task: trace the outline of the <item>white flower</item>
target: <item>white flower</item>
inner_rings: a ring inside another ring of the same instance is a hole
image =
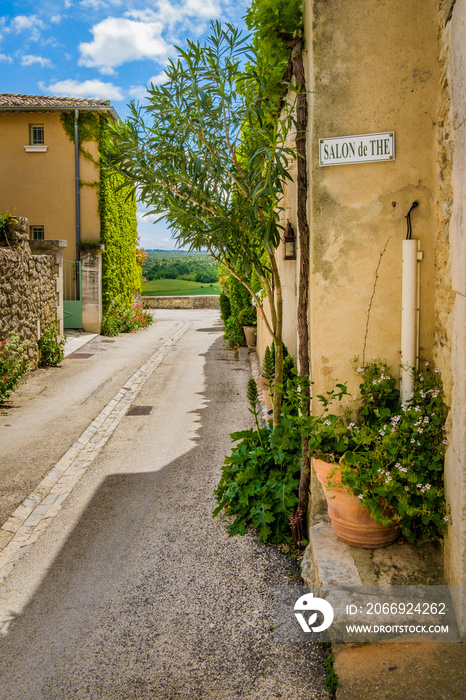
[[[362,500],[363,499],[363,495],[361,493],[360,495],[359,493],[358,498]]]
[[[408,488],[410,487],[406,486],[405,485],[404,490],[408,491],[410,489]]]

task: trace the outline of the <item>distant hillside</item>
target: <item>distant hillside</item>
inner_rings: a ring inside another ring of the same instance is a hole
[[[174,250],[173,251],[159,250],[146,250],[147,256],[143,264],[143,276],[146,281],[165,279],[176,279],[207,284],[217,283],[218,279],[218,265],[209,254],[202,252],[194,252]]]

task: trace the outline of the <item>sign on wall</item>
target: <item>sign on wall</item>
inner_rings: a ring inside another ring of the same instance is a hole
[[[384,132],[379,133],[319,139],[319,160],[320,166],[383,161],[390,161],[395,159],[395,136],[394,132]]]

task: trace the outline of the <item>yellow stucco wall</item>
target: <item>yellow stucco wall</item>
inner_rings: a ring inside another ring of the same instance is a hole
[[[419,238],[424,256],[421,275],[421,354],[428,359],[432,356],[434,325],[434,257],[436,221],[436,118],[439,76],[435,0],[410,0],[400,3],[361,0],[328,2],[315,0],[307,2],[306,12],[307,75],[310,94],[310,127],[309,131],[311,252],[310,313],[312,374],[319,390],[329,387],[332,378],[342,380],[353,378],[350,360],[354,355],[362,356],[368,311],[381,251],[387,246],[381,262],[368,330],[366,359],[374,355],[385,358],[396,369],[399,363],[401,327],[401,246],[406,234],[406,213],[415,199],[420,205],[413,213],[413,238]],[[369,163],[320,167],[318,157],[318,138],[395,131],[396,157],[393,162]]]
[[[46,239],[63,239],[67,240],[66,259],[75,259],[75,179],[74,146],[66,134],[60,121],[59,113],[32,113],[0,113],[0,151],[1,155],[0,182],[0,211],[11,211],[14,215],[27,218],[30,225],[44,225]],[[98,203],[98,187],[81,186],[81,240],[98,240],[100,236],[100,221],[97,209]],[[29,144],[29,124],[43,124],[47,152],[26,152],[24,147]],[[99,181],[99,172],[95,165],[80,155],[80,180],[86,182]],[[97,155],[96,144],[85,143],[85,148]]]

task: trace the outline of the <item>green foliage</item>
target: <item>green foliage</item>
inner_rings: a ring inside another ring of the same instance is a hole
[[[179,251],[146,251],[147,257],[144,261],[142,267],[143,275],[147,280],[164,279],[181,279],[206,283],[218,283],[218,273],[219,267],[218,263],[213,260],[211,256],[204,253],[187,253]]]
[[[245,17],[246,23],[250,30],[254,30],[255,40],[260,48],[261,54],[269,58],[271,62],[278,63],[282,69],[282,74],[290,53],[286,40],[287,37],[292,37],[301,32],[303,21],[303,0],[252,0],[251,6],[248,10]]]
[[[309,448],[314,455],[331,462],[340,463],[342,483],[355,494],[377,522],[383,524],[394,522],[399,524],[403,536],[410,542],[421,544],[427,541],[441,539],[449,520],[445,503],[443,481],[446,408],[443,401],[443,390],[439,372],[425,363],[422,372],[414,371],[415,387],[413,395],[405,404],[400,404],[395,378],[386,364],[376,359],[357,369],[361,379],[358,396],[345,408],[341,402],[348,393],[345,384],[338,384],[327,393],[317,396],[323,410],[308,417],[300,415],[296,420],[297,427],[309,440]],[[296,405],[300,405],[300,391],[296,387],[302,380],[297,378],[295,388],[290,394]]]
[[[204,284],[196,282],[177,279],[162,279],[158,280],[154,280],[142,283],[142,294],[146,296],[186,296],[209,295],[218,295],[220,291],[219,285],[209,284]]]
[[[226,527],[231,535],[246,533],[249,526],[257,529],[260,541],[275,543],[291,541],[290,526],[290,517],[298,503],[297,492],[299,483],[301,444],[299,432],[295,431],[291,417],[284,416],[279,426],[273,428],[270,423],[264,427],[231,434],[232,441],[239,441],[225,461],[220,482],[215,492],[219,504],[214,513],[214,518],[224,507],[228,515],[234,516],[234,521]]]
[[[78,120],[78,133],[80,153],[100,168],[99,182],[80,182],[81,187],[90,186],[99,186],[99,210],[101,225],[101,238],[98,244],[103,243],[105,247],[102,260],[102,289],[104,309],[107,309],[112,300],[117,296],[122,296],[127,305],[131,304],[135,293],[141,291],[141,269],[137,261],[137,227],[135,198],[117,189],[124,179],[108,169],[103,159],[108,146],[108,128],[109,120],[106,115],[89,112],[80,112]],[[60,117],[63,126],[70,140],[74,142],[74,113],[62,113]],[[82,144],[93,141],[97,142],[101,158],[98,162]]]
[[[0,403],[6,401],[17,386],[23,376],[30,371],[30,366],[27,354],[28,341],[20,342],[19,336],[15,333],[10,333],[5,338],[0,341]]]
[[[420,544],[430,540],[436,540],[442,537],[449,519],[445,504],[443,480],[446,408],[443,401],[443,390],[439,372],[432,369],[427,362],[422,372],[414,371],[415,387],[413,396],[403,405],[396,405],[394,411],[389,412],[386,405],[387,391],[380,391],[384,385],[389,389],[391,376],[389,369],[382,363],[371,363],[366,367],[360,368],[363,379],[359,389],[363,407],[368,400],[377,408],[377,402],[382,395],[380,410],[371,411],[373,422],[352,424],[350,428],[350,444],[341,459],[342,471],[342,480],[370,511],[371,515],[377,522],[384,523],[394,521],[400,525],[402,534],[408,541]],[[394,516],[386,513],[387,506],[393,510]]]
[[[122,181],[122,177],[102,166],[101,171],[101,179],[99,208],[101,217],[101,240],[105,247],[102,263],[102,289],[103,303],[105,310],[114,298],[120,297],[127,306],[131,304],[135,293],[141,290],[142,277],[136,254],[137,242],[136,202],[134,198],[127,199],[127,194],[122,190],[118,190],[118,186]]]
[[[114,298],[111,302],[103,319],[102,324],[101,334],[107,336],[114,336],[120,333],[126,333],[135,331],[147,327],[153,323],[153,316],[149,311],[144,309],[142,303],[131,305],[126,305],[123,294]]]
[[[219,296],[220,315],[224,323],[225,323],[231,315],[231,308],[230,301],[227,295],[222,291]]]
[[[342,687],[339,681],[338,676],[336,672],[334,667],[334,663],[335,657],[331,654],[326,657],[324,661],[325,667],[327,674],[325,678],[325,687],[334,698],[336,691],[339,687]]]
[[[246,342],[242,325],[238,321],[237,317],[230,315],[225,324],[224,333],[225,340],[229,348],[232,349],[239,347],[245,346]]]
[[[10,213],[4,213],[0,212],[0,235],[8,232],[10,224],[12,217]]]
[[[242,309],[241,310],[238,315],[238,319],[239,323],[243,326],[257,326],[257,310],[255,306],[250,306]]]
[[[39,341],[39,367],[53,366],[57,366],[64,358],[65,337],[58,341],[58,322],[55,322],[42,336]]]

